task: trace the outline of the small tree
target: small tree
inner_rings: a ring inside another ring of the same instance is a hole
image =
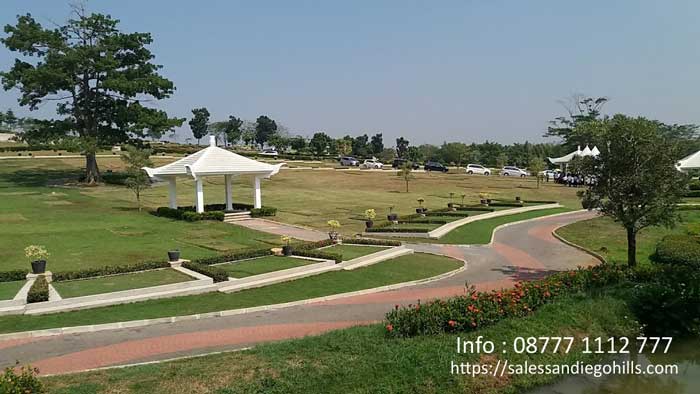
[[[150,180],[147,174],[142,168],[153,165],[150,159],[151,151],[147,149],[139,149],[133,146],[126,146],[126,153],[121,156],[122,161],[127,165],[126,171],[128,175],[125,182],[125,186],[134,192],[137,202],[139,211],[141,211],[141,203],[140,198],[143,190],[150,187]]]
[[[537,181],[537,187],[539,190],[540,184],[540,175],[539,173],[544,170],[545,170],[545,163],[544,158],[540,157],[534,157],[536,158],[530,160],[529,171],[536,177]]]
[[[188,122],[191,129],[193,135],[197,141],[198,146],[201,140],[208,132],[208,126],[210,114],[206,108],[196,108],[192,110],[193,118]]]
[[[626,229],[628,249],[628,266],[636,266],[636,237],[639,231],[645,227],[657,225],[672,226],[677,219],[676,205],[681,199],[688,179],[674,167],[678,159],[679,145],[663,135],[660,123],[642,118],[632,118],[622,115],[615,115],[614,117],[594,122],[600,136],[597,145],[601,152],[597,159],[583,160],[582,171],[586,176],[592,176],[595,181],[582,195],[584,208],[598,207],[603,215],[611,217]]]
[[[414,176],[412,172],[412,168],[411,163],[406,162],[402,166],[397,173],[397,176],[401,177],[405,183],[406,187],[406,193],[410,192],[409,191],[409,182],[414,179]]]
[[[255,142],[259,144],[262,149],[264,146],[275,133],[278,128],[276,122],[267,116],[262,115],[257,118],[256,122],[255,131]]]

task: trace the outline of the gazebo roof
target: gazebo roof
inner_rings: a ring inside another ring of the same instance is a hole
[[[548,158],[549,162],[553,164],[557,164],[568,163],[576,157],[580,157],[591,156],[596,157],[601,153],[596,146],[592,149],[586,146],[582,151],[579,146],[576,151],[561,157],[557,158]]]
[[[273,165],[253,160],[216,146],[215,137],[210,136],[210,146],[195,153],[169,164],[155,168],[143,168],[151,178],[155,178],[179,176],[189,176],[195,178],[202,176],[219,175],[253,174],[268,177],[277,174],[284,163]]]
[[[695,169],[700,168],[700,150],[678,161],[676,167],[680,170]]]

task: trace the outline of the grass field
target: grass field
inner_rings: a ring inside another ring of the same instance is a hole
[[[388,248],[374,246],[354,245],[349,245],[339,244],[323,249],[323,251],[333,253],[337,253],[342,255],[343,261],[347,261],[352,259],[370,254],[384,250]]]
[[[335,271],[287,282],[230,294],[212,293],[163,299],[77,311],[35,316],[24,315],[0,316],[0,333],[31,330],[47,328],[94,324],[184,315],[258,306],[300,300],[365,289],[426,278],[454,270],[462,266],[464,262],[441,256],[417,253],[381,262],[374,265],[350,271]]]
[[[558,234],[570,241],[600,254],[609,261],[627,263],[627,244],[626,233],[623,227],[609,218],[601,217],[571,224],[557,230]],[[675,228],[651,227],[641,230],[637,237],[637,259],[640,264],[650,263],[650,257],[654,252],[658,241],[666,235],[674,233],[686,233],[688,224],[696,224],[700,222],[700,211],[680,211],[681,221]]]
[[[160,270],[156,270],[110,276],[98,278],[56,282],[52,283],[54,287],[63,298],[77,297],[126,290],[142,288],[182,282],[193,280],[193,278],[178,271],[171,269],[164,269]]]
[[[558,379],[555,375],[516,374],[499,377],[488,375],[476,377],[450,374],[451,361],[490,364],[507,359],[510,364],[527,362],[531,364],[572,364],[577,361],[590,362],[600,359],[601,355],[583,353],[581,341],[576,341],[570,352],[550,352],[530,354],[500,353],[489,355],[477,353],[457,354],[455,350],[456,334],[450,334],[402,339],[388,339],[381,324],[330,332],[316,337],[259,345],[249,350],[148,365],[45,378],[50,393],[73,394],[94,393],[98,394],[119,393],[143,394],[158,393],[184,394],[229,393],[303,394],[312,393],[419,393],[423,394],[442,393],[450,394],[473,393],[516,393]],[[558,334],[584,337],[637,336],[638,328],[624,302],[616,297],[586,297],[565,299],[545,306],[527,318],[505,320],[493,326],[458,336],[466,341],[474,341],[478,337],[512,343],[516,337],[540,337]]]
[[[9,282],[0,282],[0,300],[12,300],[21,288],[26,282],[24,281],[11,281]]]
[[[238,278],[242,278],[255,275],[292,268],[317,262],[313,260],[281,256],[268,256],[231,263],[221,264],[215,265],[229,273],[229,277]]]
[[[459,227],[439,239],[438,242],[448,244],[485,244],[489,243],[494,229],[500,225],[564,212],[568,211],[568,208],[554,208],[527,212],[476,221]]]

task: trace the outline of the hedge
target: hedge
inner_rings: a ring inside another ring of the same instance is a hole
[[[294,250],[307,250],[316,249],[336,244],[336,241],[332,240],[330,239],[319,240],[321,241],[306,242],[299,244],[292,245]]]
[[[700,268],[700,243],[698,238],[688,235],[667,235],[657,244],[656,251],[652,256],[652,260],[658,263],[664,264],[685,265]]]
[[[171,267],[167,261],[144,261],[144,262],[122,265],[117,265],[71,271],[57,272],[53,274],[54,281],[63,281],[80,279],[128,273]]]
[[[257,249],[250,249],[207,257],[192,260],[192,263],[206,265],[216,264],[229,262],[239,260],[271,255],[272,253],[271,248],[261,248]]]
[[[691,181],[688,185],[689,190],[694,191],[700,191],[700,181],[698,180],[693,180],[695,181]]]
[[[689,190],[691,191],[687,191],[684,193],[684,197],[700,197],[700,190]]]
[[[199,273],[212,278],[215,283],[228,281],[229,277],[227,272],[221,268],[214,266],[207,265],[199,263],[194,262],[185,262],[181,265],[183,267]]]
[[[158,207],[154,213],[157,216],[170,218],[178,220],[183,220],[191,222],[202,220],[208,220],[223,221],[225,216],[223,211],[206,211],[202,213],[197,213],[192,211],[180,209],[175,209],[167,207]]]
[[[8,271],[0,272],[0,282],[6,282],[24,280],[26,279],[27,271],[25,270],[11,270],[13,271]]]
[[[687,211],[700,210],[700,205],[695,204],[692,204],[688,205],[677,205],[677,210],[682,211]]]
[[[333,260],[337,263],[343,262],[342,255],[337,253],[325,252],[321,250],[309,249],[293,249],[292,254],[296,256],[316,258],[329,260]]]
[[[49,286],[47,281],[44,275],[39,275],[34,282],[28,292],[27,297],[27,303],[32,303],[48,301],[49,299]]]
[[[557,201],[549,200],[522,200],[526,203],[541,204],[552,204],[557,203]]]
[[[370,228],[365,230],[365,232],[370,233],[427,233],[431,231],[431,229],[423,228],[399,228],[383,227],[378,228]]]
[[[254,208],[250,209],[250,213],[251,217],[259,217],[272,216],[276,216],[277,208],[271,207],[262,206],[261,208]]]
[[[489,206],[496,207],[522,207],[523,205],[522,203],[510,202],[493,202],[489,204]]]
[[[391,240],[382,240],[363,238],[353,238],[349,239],[343,239],[342,243],[345,244],[371,245],[384,246],[400,246],[403,244],[399,241]]]
[[[470,214],[466,212],[462,211],[463,212],[457,211],[446,211],[442,212],[432,212],[427,214],[426,216],[431,217],[438,217],[442,216],[453,217],[462,217],[462,218],[470,216]]]

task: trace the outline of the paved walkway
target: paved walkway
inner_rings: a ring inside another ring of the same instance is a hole
[[[556,240],[550,233],[557,227],[594,216],[586,211],[540,219],[506,227],[498,231],[492,245],[466,246],[423,244],[409,245],[419,251],[443,254],[467,260],[468,269],[447,279],[393,291],[357,296],[263,312],[250,313],[241,315],[136,328],[0,342],[0,367],[13,365],[16,360],[37,366],[43,374],[53,374],[157,360],[244,348],[262,342],[301,337],[350,326],[381,321],[385,313],[397,304],[407,304],[422,300],[463,294],[465,282],[476,285],[481,291],[510,286],[516,281],[535,278],[554,271],[568,269],[598,263],[593,257]]]
[[[299,240],[308,241],[320,241],[328,238],[328,234],[317,230],[302,227],[278,222],[270,220],[257,218],[254,218],[235,222],[234,224],[255,230],[280,235],[286,235]]]

